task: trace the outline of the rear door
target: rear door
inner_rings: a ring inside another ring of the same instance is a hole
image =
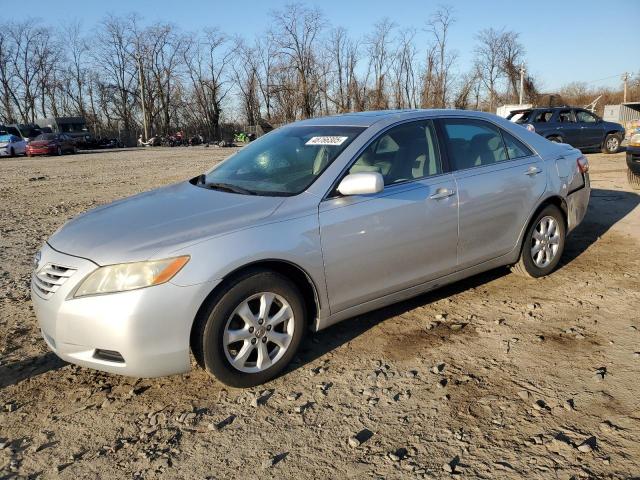
[[[571,145],[575,147],[582,147],[582,141],[580,133],[580,128],[576,122],[573,110],[571,109],[562,109],[557,111],[555,119],[555,133],[561,137],[563,142]]]
[[[427,120],[404,123],[385,131],[363,151],[349,168],[348,173],[377,172],[382,174],[385,184],[383,191],[372,195],[343,196],[332,194],[320,204],[319,214],[322,248],[330,307],[332,313],[417,285],[454,271],[457,264],[458,206],[455,182],[452,173],[444,173],[434,124]]]
[[[441,130],[448,148],[449,162],[453,168],[458,190],[459,210],[458,262],[460,268],[469,267],[508,253],[516,246],[521,230],[545,189],[546,179],[543,161],[525,145],[509,133],[486,121],[476,119],[447,118],[440,120]]]

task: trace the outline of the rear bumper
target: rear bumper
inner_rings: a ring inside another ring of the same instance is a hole
[[[44,338],[50,349],[66,362],[113,373],[137,377],[155,377],[187,372],[190,368],[190,349],[189,340],[192,323],[200,306],[215,284],[205,284],[183,287],[169,283],[127,292],[79,298],[70,298],[71,291],[97,266],[90,261],[60,253],[45,245],[42,250],[41,265],[54,264],[77,269],[51,296],[43,295],[32,276],[31,294],[33,306]],[[117,352],[122,356],[122,361],[105,358],[97,350]]]
[[[629,169],[636,175],[640,175],[640,147],[635,147],[631,146],[626,148],[626,162]]]
[[[589,175],[587,172],[584,176],[584,186],[581,188],[571,193],[567,196],[567,214],[568,232],[570,232],[578,226],[582,222],[587,211],[590,198],[590,180]]]

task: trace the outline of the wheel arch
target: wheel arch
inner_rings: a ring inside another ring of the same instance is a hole
[[[194,347],[196,338],[193,333],[199,328],[198,321],[203,318],[204,311],[209,302],[235,281],[239,277],[253,270],[269,270],[274,271],[284,276],[293,282],[299,289],[303,299],[308,315],[308,326],[317,326],[317,319],[319,315],[320,309],[319,291],[311,276],[300,266],[287,260],[277,259],[265,259],[251,262],[237,268],[226,275],[205,298],[199,307],[190,329],[189,346],[199,364],[203,364],[200,355]]]
[[[558,195],[553,195],[543,198],[535,209],[534,209],[521,230],[517,251],[519,257],[524,244],[524,237],[531,224],[540,212],[549,205],[554,205],[559,208],[562,214],[565,230],[565,232],[568,232],[568,207],[565,199]]]

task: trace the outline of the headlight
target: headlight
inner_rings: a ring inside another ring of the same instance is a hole
[[[632,146],[640,146],[640,133],[635,133],[637,134],[632,135],[629,141],[629,145]]]
[[[87,296],[127,291],[165,283],[175,276],[189,260],[189,255],[162,260],[128,263],[100,267],[84,279],[74,294],[74,298]]]

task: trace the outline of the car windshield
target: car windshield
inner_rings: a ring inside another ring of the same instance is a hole
[[[55,136],[57,135],[50,133],[46,134],[41,134],[36,137],[35,140],[53,140],[57,137]]]
[[[247,194],[288,196],[300,193],[306,189],[364,129],[360,127],[330,126],[291,126],[275,130],[249,144],[205,174],[197,178],[193,183],[201,187],[218,189]]]

